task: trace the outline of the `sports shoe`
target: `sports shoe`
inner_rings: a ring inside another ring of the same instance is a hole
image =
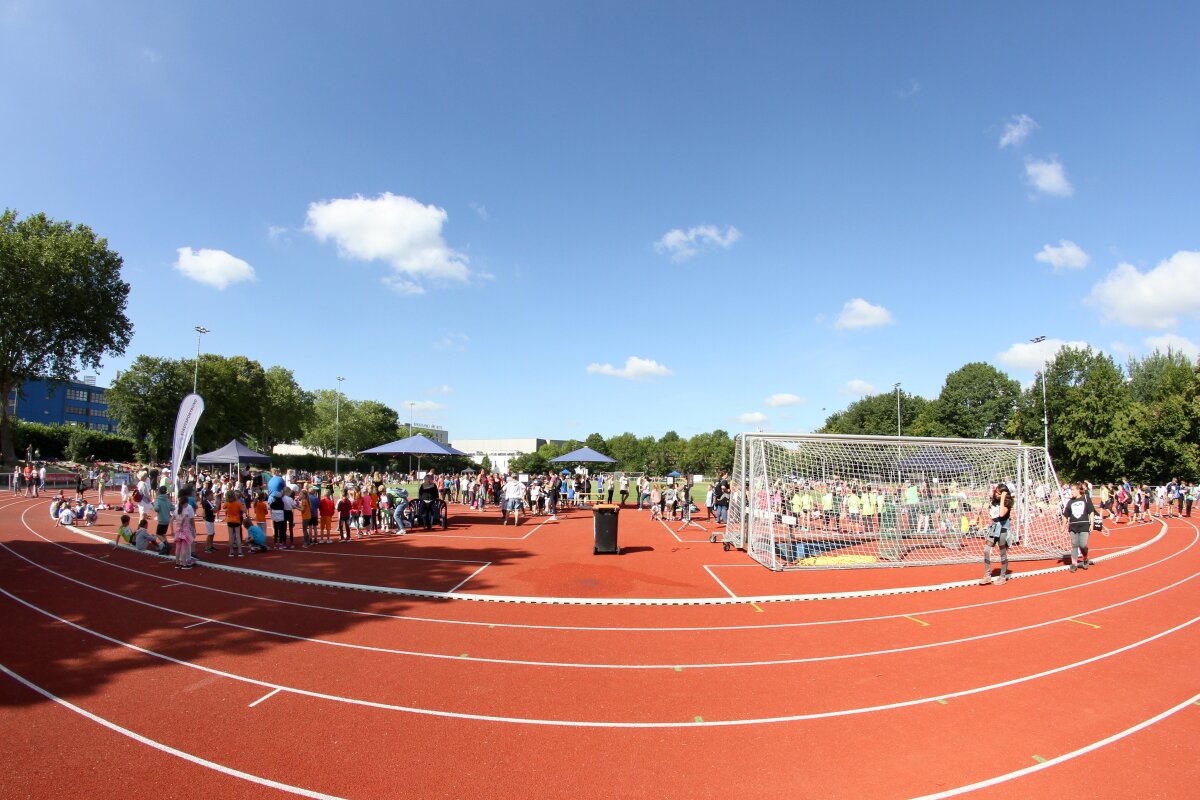
[[[208,553],[215,552],[215,548],[213,547],[206,547],[204,551],[204,552]]]
[[[1007,579],[1007,575],[1002,574],[993,582],[997,585],[1002,585],[1006,583]]]
[[[1079,563],[1081,569],[1087,570],[1093,562],[1090,560],[1086,560]]]
[[[1076,572],[1078,568],[1076,564],[1071,564],[1069,570],[1072,574]]]
[[[989,585],[992,583],[992,579],[990,573],[984,576],[980,581],[980,585]]]

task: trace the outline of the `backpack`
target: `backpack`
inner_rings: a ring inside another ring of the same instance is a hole
[[[143,500],[142,494],[136,487],[132,493],[131,498],[134,503],[139,503]]]

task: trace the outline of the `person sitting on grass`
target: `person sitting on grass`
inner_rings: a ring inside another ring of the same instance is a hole
[[[120,518],[120,526],[113,542],[113,549],[117,548],[119,544],[124,543],[133,547],[134,541],[134,534],[132,530],[129,526],[131,517],[127,514],[123,514]]]

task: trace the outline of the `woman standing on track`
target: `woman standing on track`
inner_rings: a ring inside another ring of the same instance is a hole
[[[993,547],[998,547],[1001,559],[1001,573],[994,583],[1001,584],[1006,582],[1008,574],[1008,553],[1011,512],[1013,505],[1013,499],[1006,484],[1000,483],[993,489],[989,512],[991,527],[985,536],[984,547],[984,558],[985,574],[980,582],[982,586],[992,583],[991,551]]]
[[[1093,519],[1096,512],[1090,495],[1081,481],[1071,485],[1071,495],[1063,510],[1064,526],[1069,529],[1072,547],[1070,572],[1074,573],[1078,568],[1087,569],[1092,563],[1088,558],[1088,541]]]

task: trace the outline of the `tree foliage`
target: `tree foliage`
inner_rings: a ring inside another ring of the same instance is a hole
[[[0,399],[25,381],[41,377],[62,381],[70,380],[82,369],[99,369],[104,356],[123,354],[134,330],[126,314],[129,285],[121,279],[122,258],[87,226],[55,221],[40,213],[18,220],[15,210],[5,210],[0,216],[0,344]],[[6,461],[15,457],[7,403],[0,403],[0,453]]]

